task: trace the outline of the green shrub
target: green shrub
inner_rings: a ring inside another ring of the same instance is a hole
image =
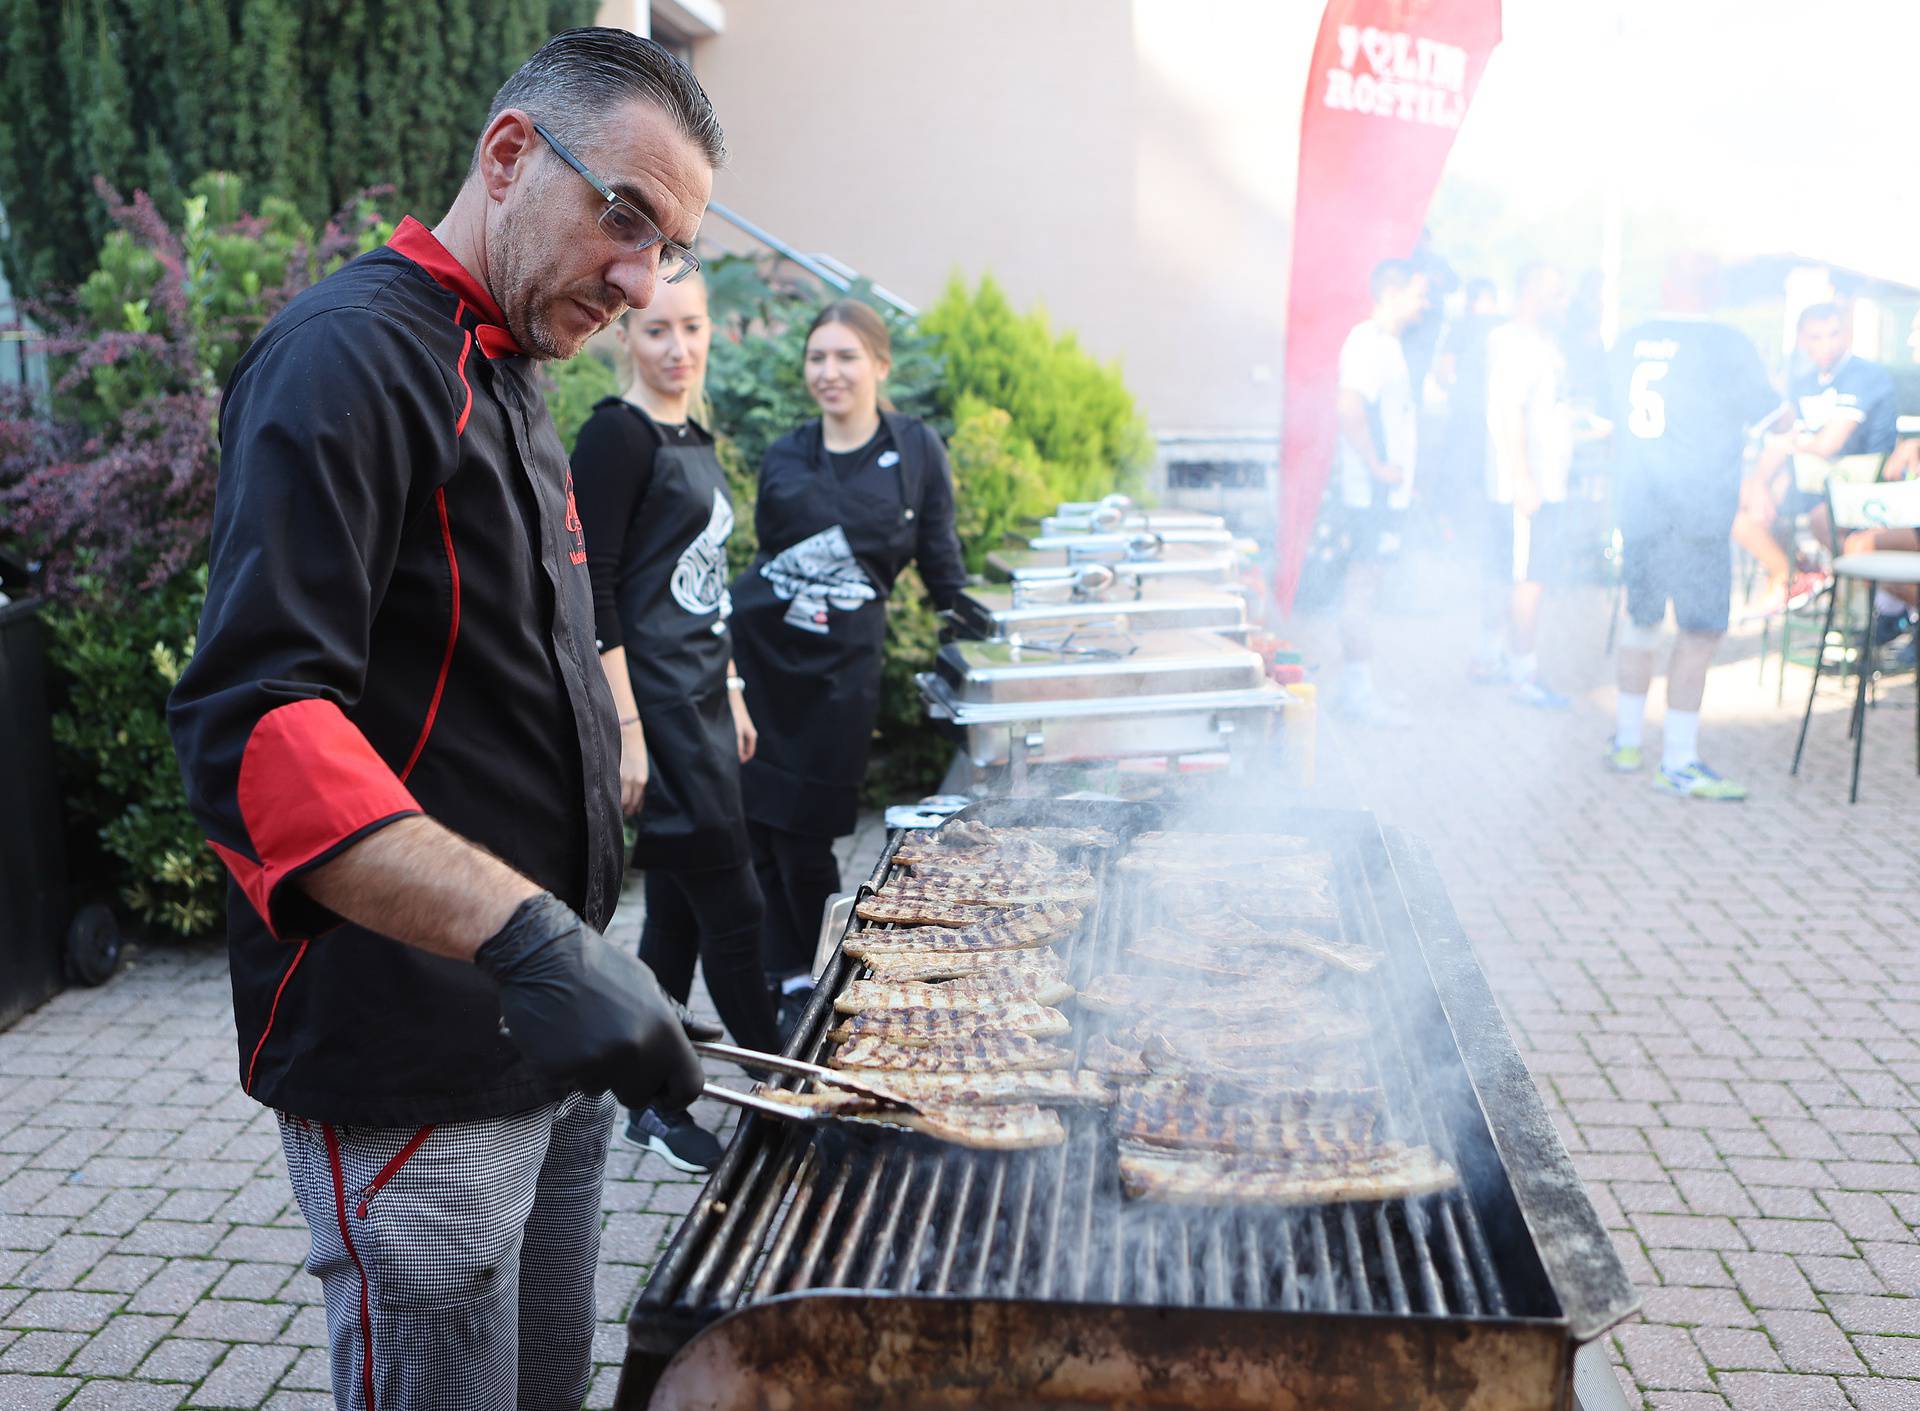
[[[945,364],[944,403],[957,423],[959,403],[970,397],[1008,413],[1013,431],[1030,442],[1041,460],[1040,474],[1049,501],[1093,499],[1116,490],[1134,490],[1151,451],[1144,422],[1116,364],[1101,364],[1081,348],[1073,334],[1055,335],[1043,310],[1017,314],[994,279],[985,276],[971,293],[956,276],[939,302],[919,321]]]
[[[595,352],[585,352],[569,360],[560,362],[547,361],[539,364],[543,395],[563,446],[570,452],[595,403],[620,391],[618,376],[612,364]]]
[[[1010,413],[963,393],[955,407],[955,428],[948,446],[954,476],[957,532],[965,550],[969,572],[983,572],[988,551],[1003,542],[1005,533],[1025,518],[1050,512],[1057,497],[1049,498],[1045,468],[1031,442],[1015,431]]]
[[[203,566],[144,594],[114,595],[100,579],[82,574],[71,594],[45,614],[60,700],[52,724],[71,822],[91,831],[114,864],[120,898],[133,913],[160,931],[183,937],[205,934],[223,915],[225,873],[191,814],[165,722],[165,699],[191,655],[207,582]]]

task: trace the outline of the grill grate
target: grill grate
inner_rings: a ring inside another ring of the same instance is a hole
[[[1124,1200],[1105,1112],[1068,1110],[1068,1141],[1060,1148],[1012,1153],[968,1152],[913,1137],[810,1132],[752,1117],[689,1225],[656,1272],[641,1301],[707,1315],[799,1289],[856,1289],[911,1294],[1268,1310],[1499,1317],[1558,1313],[1540,1280],[1495,1255],[1481,1216],[1465,1189],[1390,1202],[1263,1212],[1166,1207]],[[1388,1135],[1432,1147],[1472,1181],[1455,1131],[1430,1119],[1411,1076],[1421,1056],[1409,1007],[1432,988],[1409,928],[1392,924],[1398,891],[1383,849],[1360,835],[1327,842],[1336,853],[1341,937],[1383,952],[1388,959],[1370,989],[1385,1018],[1375,1024],[1371,1064],[1387,1096]],[[1118,965],[1129,914],[1123,876],[1104,876],[1097,910],[1063,957],[1075,985]],[[831,999],[854,974],[854,963],[836,954],[802,1029],[814,1038],[801,1051],[818,1058],[831,1020]],[[1097,1016],[1080,1015],[1074,1041],[1082,1048],[1103,1027]],[[874,872],[875,885],[889,874],[894,840]]]

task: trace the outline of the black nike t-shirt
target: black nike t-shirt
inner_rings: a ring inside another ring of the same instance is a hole
[[[1621,524],[1630,532],[1669,527],[1704,537],[1727,534],[1737,509],[1747,432],[1782,405],[1749,339],[1732,327],[1702,319],[1663,315],[1634,327],[1616,345],[1614,377],[1614,431]]]

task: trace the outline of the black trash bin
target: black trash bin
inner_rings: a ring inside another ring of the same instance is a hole
[[[0,604],[0,1029],[63,988],[63,955],[70,903],[63,842],[64,825],[53,755],[48,706],[45,630],[38,614],[42,599],[26,594]],[[27,588],[19,565],[0,555],[0,589],[19,595]]]

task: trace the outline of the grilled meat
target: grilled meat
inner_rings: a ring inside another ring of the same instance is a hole
[[[924,876],[918,873],[886,883],[870,898],[897,906],[970,906],[1004,908],[1051,903],[1089,903],[1096,893],[1091,874],[1082,868],[1051,875],[1040,873],[1004,874],[984,873],[976,874],[941,872]]]
[[[917,1008],[991,1011],[1009,1003],[1024,1001],[1050,1005],[1072,997],[1074,990],[1064,981],[1022,970],[994,970],[944,982],[854,980],[835,999],[836,1012],[847,1014],[876,1010]]]
[[[867,1081],[917,1105],[988,1106],[1007,1103],[1031,1103],[1048,1107],[1111,1105],[1115,1091],[1093,1073],[1052,1070],[1037,1070],[1008,1073],[914,1073],[892,1072]]]
[[[1119,1162],[1121,1185],[1130,1197],[1167,1203],[1227,1206],[1286,1207],[1354,1201],[1380,1201],[1447,1190],[1458,1184],[1457,1172],[1429,1148],[1384,1143],[1361,1154],[1322,1160],[1270,1160],[1212,1156],[1192,1160],[1152,1148],[1122,1147]]]
[[[1367,1037],[1371,1028],[1363,1017],[1336,1010],[1307,1009],[1286,1013],[1270,1013],[1267,1021],[1257,1028],[1225,1031],[1157,1024],[1140,1026],[1142,1057],[1149,1067],[1159,1072],[1268,1072],[1289,1061],[1289,1057],[1324,1049],[1338,1052],[1352,1049]]]
[[[990,845],[975,847],[946,846],[934,839],[909,838],[902,841],[893,856],[894,864],[918,876],[924,872],[1021,872],[1046,873],[1060,866],[1059,854],[1055,850],[1018,835],[1002,834]]]
[[[961,1107],[922,1107],[918,1114],[880,1107],[856,1094],[833,1091],[797,1093],[779,1089],[761,1088],[758,1095],[799,1109],[830,1112],[840,1119],[909,1129],[955,1145],[988,1150],[1019,1150],[1061,1145],[1066,1132],[1059,1116],[1036,1105],[1016,1103]]]
[[[976,951],[1016,951],[1052,944],[1072,934],[1085,915],[1078,906],[1045,904],[1004,909],[982,908],[953,908],[968,913],[965,917],[892,931],[863,930],[849,934],[844,943],[847,953],[868,961],[881,954]],[[899,910],[871,895],[855,909],[864,918],[876,922],[900,919],[897,915],[872,915],[869,911]]]
[[[1114,1015],[1130,1020],[1161,1018],[1181,1025],[1201,1022],[1213,1025],[1257,1025],[1272,1016],[1319,1003],[1322,997],[1307,987],[1260,989],[1241,987],[1213,987],[1201,982],[1186,982],[1133,974],[1108,974],[1095,977],[1080,994],[1080,1003],[1089,1012]]]
[[[1014,1031],[1041,1037],[1052,1037],[1071,1033],[1071,1025],[1059,1010],[1025,1000],[1013,1000],[990,1009],[971,1010],[918,1007],[866,1010],[848,1017],[830,1032],[828,1037],[838,1042],[873,1035],[905,1046],[985,1031]]]
[[[1112,848],[1119,841],[1116,835],[1103,828],[1060,826],[995,828],[977,820],[954,819],[944,824],[929,836],[903,843],[910,860],[935,850],[960,854],[998,849],[1018,851],[1026,846],[1058,851]]]
[[[1087,1044],[1082,1064],[1086,1070],[1116,1079],[1146,1078],[1151,1072],[1141,1057],[1139,1045],[1126,1046],[1101,1033],[1093,1037]]]
[[[1230,910],[1213,910],[1182,919],[1179,930],[1195,941],[1239,950],[1265,948],[1291,950],[1315,956],[1334,969],[1351,974],[1365,974],[1377,968],[1383,957],[1373,948],[1292,927],[1270,927]]]
[[[1255,946],[1221,946],[1198,941],[1168,928],[1156,928],[1135,938],[1127,947],[1126,956],[1137,961],[1204,977],[1247,981],[1247,988],[1268,991],[1301,989],[1321,979],[1327,968],[1324,959],[1306,950]]]
[[[866,959],[870,979],[881,981],[937,981],[964,977],[990,970],[1020,970],[1040,979],[1064,981],[1064,969],[1056,951],[1043,947],[1015,951],[939,952],[890,954],[877,952]],[[1072,993],[1069,987],[1062,998]]]
[[[1204,1086],[1158,1079],[1131,1087],[1117,1098],[1113,1118],[1115,1134],[1123,1141],[1168,1148],[1316,1160],[1346,1159],[1370,1150],[1382,1096],[1377,1089],[1319,1091],[1306,1089],[1264,1091],[1248,1101],[1224,1106],[1207,1101]]]
[[[1339,910],[1330,879],[1314,876],[1291,877],[1284,874],[1272,879],[1241,880],[1225,877],[1202,879],[1162,879],[1152,885],[1152,897],[1170,920],[1193,918],[1220,912],[1236,915],[1265,926],[1279,926],[1294,923],[1338,923]]]
[[[1011,1072],[1034,1069],[1063,1069],[1070,1066],[1073,1054],[1064,1048],[1021,1033],[1006,1031],[984,1031],[907,1046],[877,1037],[857,1038],[840,1047],[829,1061],[834,1068],[896,1070],[912,1072]]]

